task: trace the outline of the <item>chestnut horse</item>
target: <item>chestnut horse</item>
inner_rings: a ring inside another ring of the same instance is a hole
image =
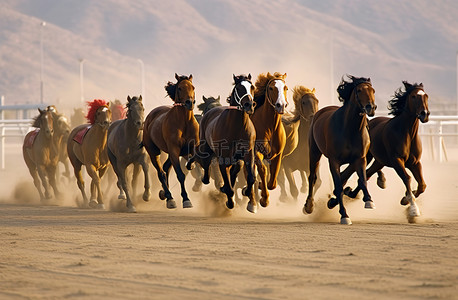
[[[92,208],[104,208],[102,191],[100,184],[100,180],[104,175],[109,164],[107,152],[107,134],[108,128],[111,122],[111,112],[106,101],[102,100],[95,100],[88,103],[89,107],[87,118],[90,124],[86,124],[80,125],[73,129],[68,138],[67,145],[68,156],[73,167],[78,186],[82,194],[83,198],[84,204]],[[84,164],[87,172],[91,178],[91,197],[89,202],[86,194],[81,169]],[[83,137],[79,138],[80,134]]]
[[[192,204],[188,197],[185,187],[185,175],[182,170],[180,164],[180,156],[188,157],[194,153],[194,148],[199,140],[198,135],[199,125],[194,116],[195,94],[192,82],[192,76],[179,76],[175,73],[176,83],[168,82],[165,88],[169,97],[174,101],[174,106],[161,106],[154,109],[148,114],[144,123],[143,138],[143,143],[151,159],[153,165],[157,171],[158,177],[162,185],[162,190],[158,193],[161,200],[167,199],[166,204],[167,208],[171,209],[176,208],[176,203],[169,189],[168,177],[171,164],[174,169],[181,186],[181,194],[183,201],[183,208],[191,208]],[[168,157],[162,168],[159,158],[161,151],[168,153]]]
[[[277,184],[277,177],[281,163],[282,157],[286,142],[286,134],[281,120],[281,116],[284,112],[287,105],[286,95],[287,87],[285,82],[286,74],[281,74],[277,72],[273,74],[268,73],[259,75],[255,84],[255,89],[254,98],[256,105],[254,113],[250,116],[256,130],[255,161],[261,180],[261,195],[260,204],[264,207],[268,206],[269,202],[269,194],[267,189],[273,190]],[[268,184],[267,182],[267,170],[263,160],[266,159],[270,161],[270,176]]]
[[[428,107],[428,96],[425,92],[422,84],[411,84],[403,80],[404,92],[400,87],[395,93],[393,99],[389,101],[390,114],[394,116],[393,118],[383,117],[378,117],[369,121],[369,132],[371,141],[370,150],[368,154],[368,163],[375,157],[374,161],[367,171],[367,177],[369,178],[378,171],[379,177],[377,181],[378,185],[383,188],[385,187],[385,181],[381,169],[385,166],[393,168],[402,180],[406,188],[405,196],[401,201],[402,205],[410,204],[409,211],[409,217],[416,217],[420,215],[419,210],[415,202],[415,197],[417,197],[425,191],[426,187],[422,172],[422,166],[420,160],[422,152],[421,141],[418,135],[419,121],[423,123],[428,122],[430,113]],[[410,177],[406,171],[406,167],[411,171],[418,185],[417,190],[412,192]],[[347,187],[344,192],[351,197],[355,197],[361,188],[359,186],[353,191]],[[342,176],[348,177],[353,170],[347,170],[343,172]]]
[[[127,199],[126,206],[129,212],[137,212],[131,200],[131,194],[126,181],[126,169],[130,164],[141,165],[143,170],[145,179],[144,184],[145,189],[143,195],[143,200],[148,201],[150,197],[150,185],[148,169],[147,154],[142,144],[143,129],[144,109],[142,102],[142,96],[132,98],[128,95],[127,100],[127,118],[118,120],[112,123],[108,129],[107,144],[107,150],[109,159],[118,178],[117,185],[120,192],[118,199]],[[133,181],[131,186],[135,186],[135,181]],[[134,179],[136,179],[136,173],[134,173]],[[133,172],[137,172],[136,167]]]
[[[330,169],[334,184],[334,194],[336,198],[331,198],[328,202],[328,208],[332,209],[339,203],[339,212],[341,216],[341,224],[351,224],[342,200],[344,183],[340,175],[340,167],[344,164],[349,164],[350,168],[356,170],[359,178],[359,183],[364,193],[365,208],[375,208],[367,189],[366,176],[366,156],[370,145],[370,141],[367,126],[367,116],[374,116],[376,107],[375,102],[375,91],[369,78],[349,76],[349,83],[343,79],[337,89],[339,100],[344,103],[341,107],[329,106],[321,109],[314,115],[311,126],[309,139],[310,143],[309,156],[310,165],[309,188],[308,196],[303,209],[303,213],[312,213],[314,205],[314,185],[317,178],[316,174],[320,159],[323,154],[328,158]]]
[[[256,136],[256,132],[253,124],[249,117],[254,111],[254,88],[251,82],[251,74],[247,75],[233,76],[234,82],[234,87],[228,99],[230,107],[217,107],[210,110],[204,115],[201,121],[199,134],[200,138],[200,142],[196,149],[196,154],[187,162],[188,169],[195,159],[200,163],[204,170],[204,176],[202,180],[205,184],[209,184],[209,168],[215,156],[217,159],[224,184],[221,188],[221,191],[226,194],[227,198],[226,206],[230,209],[234,208],[234,203],[233,199],[234,193],[233,187],[240,168],[239,160],[244,160],[247,185],[242,193],[250,199],[248,203],[247,210],[253,213],[256,212],[257,207],[253,192],[254,176],[254,149]]]
[[[56,169],[58,162],[58,155],[57,148],[53,140],[54,130],[53,117],[51,111],[38,109],[39,115],[35,117],[32,126],[37,128],[37,129],[28,133],[24,139],[23,150],[23,156],[30,173],[33,178],[34,184],[40,196],[41,201],[52,198],[50,191],[49,184],[53,188],[55,196],[59,197],[60,193],[57,187],[56,180]],[[40,180],[45,192],[44,195],[41,189]]]
[[[293,90],[293,99],[295,107],[292,117],[283,116],[282,120],[287,136],[295,134],[295,129],[297,126],[297,147],[289,154],[283,156],[280,172],[278,178],[278,182],[281,188],[281,200],[286,198],[285,174],[289,184],[291,195],[296,201],[299,193],[293,174],[296,170],[300,172],[302,183],[301,191],[305,191],[307,178],[310,174],[309,163],[308,159],[309,155],[309,132],[312,119],[318,108],[318,100],[315,96],[315,89],[311,90],[303,86],[296,86]],[[318,176],[315,186],[316,190],[320,186],[321,182]],[[286,146],[284,153],[290,152]]]

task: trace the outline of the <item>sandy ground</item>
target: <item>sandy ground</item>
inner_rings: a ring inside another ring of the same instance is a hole
[[[260,208],[255,216],[247,212],[242,205],[229,212],[210,186],[199,193],[189,192],[195,208],[186,210],[179,208],[171,211],[158,199],[156,189],[149,203],[138,202],[136,215],[122,212],[122,206],[112,192],[107,195],[107,210],[80,209],[77,204],[78,194],[75,181],[61,184],[66,196],[52,205],[40,205],[22,161],[8,160],[7,170],[0,172],[3,196],[0,200],[0,299],[335,299],[458,299],[458,179],[458,161],[443,163],[425,162],[424,170],[428,189],[418,200],[422,215],[415,224],[409,224],[399,201],[403,194],[402,183],[392,171],[386,170],[388,189],[380,190],[371,179],[369,188],[378,209],[365,211],[361,200],[348,201],[347,210],[354,224],[350,226],[340,225],[337,209],[329,211],[325,206],[330,187],[326,170],[323,165],[324,183],[318,194],[316,211],[308,217],[300,212],[306,196],[301,194],[298,203],[288,205],[277,201],[279,192],[273,191],[271,205],[267,208]],[[178,185],[172,180],[172,193],[179,199]]]

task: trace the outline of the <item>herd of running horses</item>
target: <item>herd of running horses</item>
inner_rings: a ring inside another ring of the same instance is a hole
[[[407,190],[400,204],[408,206],[409,217],[414,218],[420,215],[415,199],[427,188],[422,175],[421,156],[421,143],[418,133],[419,122],[428,122],[428,97],[422,84],[412,84],[405,81],[388,103],[391,117],[373,117],[376,109],[374,88],[369,78],[349,76],[342,78],[337,90],[342,106],[329,106],[319,109],[315,91],[302,86],[295,87],[293,91],[294,109],[288,113],[286,74],[259,74],[253,85],[251,75],[233,76],[233,87],[226,105],[221,105],[218,98],[205,98],[198,108],[204,112],[201,116],[193,114],[196,104],[193,77],[175,75],[176,82],[168,82],[165,88],[174,105],[156,107],[145,118],[142,97],[127,97],[126,114],[115,119],[115,112],[104,99],[88,102],[87,123],[71,128],[66,118],[52,106],[40,111],[33,124],[36,130],[29,132],[24,140],[23,156],[42,201],[52,198],[51,186],[56,198],[60,197],[56,176],[57,164],[70,161],[85,205],[94,208],[104,208],[102,191],[100,181],[110,164],[117,176],[118,199],[126,199],[127,211],[135,212],[132,189],[126,177],[126,168],[133,163],[132,187],[136,186],[140,166],[145,174],[143,200],[147,202],[151,198],[149,172],[150,161],[155,168],[161,185],[159,196],[171,210],[177,206],[169,187],[169,174],[172,166],[180,183],[183,209],[193,207],[185,186],[186,171],[179,157],[184,157],[187,169],[198,178],[192,190],[199,190],[200,183],[209,184],[211,178],[227,199],[226,205],[229,210],[235,207],[236,188],[241,186],[241,194],[248,198],[247,210],[255,214],[259,204],[263,207],[269,206],[269,191],[276,188],[278,179],[282,195],[286,195],[284,177],[288,178],[290,195],[297,200],[299,192],[292,172],[299,171],[302,179],[301,191],[305,193],[308,181],[308,195],[302,211],[310,215],[314,209],[314,195],[321,182],[318,172],[321,155],[327,157],[334,185],[333,195],[326,204],[330,210],[339,204],[340,224],[352,224],[343,203],[344,195],[355,198],[362,189],[365,209],[375,208],[367,186],[367,179],[377,172],[377,185],[385,189],[385,178],[381,170],[385,166],[393,168],[402,180]],[[91,179],[89,199],[86,194],[82,171],[83,165]],[[357,185],[354,189],[344,186],[355,171],[358,177]],[[410,170],[417,182],[417,189],[412,192],[410,176],[405,169]],[[166,159],[161,159],[161,154],[167,154]]]

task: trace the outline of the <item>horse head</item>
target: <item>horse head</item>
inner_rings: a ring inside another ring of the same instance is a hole
[[[176,85],[169,81],[165,88],[169,96],[170,96],[177,106],[183,106],[188,110],[192,111],[196,102],[195,99],[195,88],[192,83],[192,78],[193,80],[192,73],[189,77],[187,76],[180,76],[175,73],[175,78],[177,81]]]
[[[428,108],[428,95],[424,91],[422,83],[413,85],[407,82],[408,81],[403,81],[406,91],[410,91],[407,97],[407,109],[414,114],[415,114],[418,119],[423,123],[428,122],[429,118],[430,112]]]
[[[42,109],[38,108],[39,114],[34,120],[34,122],[33,126],[36,127],[40,128],[41,131],[44,132],[46,137],[51,139],[54,133],[54,128],[52,112],[46,109],[44,110],[40,110]]]
[[[283,114],[288,104],[286,94],[288,89],[286,85],[285,80],[287,75],[286,73],[283,75],[278,76],[280,77],[275,77],[270,80],[267,84],[265,93],[267,101],[273,106],[277,113]],[[270,73],[267,74],[270,76]]]
[[[311,121],[311,120],[318,109],[318,104],[319,102],[315,95],[315,87],[311,90],[303,86],[296,86],[293,91],[293,99],[295,106],[296,112],[300,114],[300,117],[307,121]]]
[[[144,112],[144,107],[142,103],[142,97],[141,95],[138,97],[135,96],[131,98],[129,95],[127,98],[128,103],[127,104],[128,111],[127,112],[127,119],[132,122],[137,130],[141,130],[143,128]]]
[[[256,103],[254,100],[254,87],[251,81],[251,74],[248,74],[248,76],[244,75],[237,76],[233,75],[234,83],[234,87],[230,97],[228,100],[230,105],[238,107],[244,111],[249,114],[253,114]]]
[[[62,114],[58,113],[57,108],[53,105],[49,105],[46,110],[51,112],[52,117],[53,119],[53,123],[55,130],[56,135],[59,136],[67,136],[70,134],[71,128],[67,118]]]
[[[208,98],[204,96],[202,96],[204,103],[202,103],[197,106],[199,110],[201,110],[203,115],[204,115],[210,110],[213,108],[220,106],[221,106],[220,100],[220,96],[219,96],[216,98],[210,96]]]
[[[349,75],[348,76],[353,82],[345,82],[342,78],[342,82],[338,88],[339,98],[344,101],[344,105],[347,102],[348,96],[351,103],[359,107],[360,111],[360,115],[366,114],[371,117],[375,115],[375,111],[377,107],[375,104],[375,90],[372,86],[370,78],[365,78],[363,77],[359,78]]]
[[[89,110],[87,116],[86,116],[90,124],[96,124],[100,126],[104,129],[108,129],[109,126],[112,120],[112,113],[108,106],[107,102],[103,100],[96,99],[91,102],[88,102],[89,108]]]

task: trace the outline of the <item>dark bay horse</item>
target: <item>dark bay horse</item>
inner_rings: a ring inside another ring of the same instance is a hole
[[[287,136],[294,133],[294,127],[297,127],[297,138],[298,140],[296,148],[288,155],[283,156],[280,172],[278,178],[278,182],[281,188],[281,199],[285,199],[287,195],[284,178],[287,177],[291,195],[296,201],[299,193],[293,174],[294,171],[299,171],[302,179],[302,186],[301,190],[305,190],[307,178],[310,174],[309,165],[309,132],[312,119],[318,108],[318,100],[315,95],[315,89],[311,90],[303,86],[296,86],[293,90],[293,99],[295,107],[293,112],[293,116],[283,116],[282,120]],[[315,185],[315,189],[319,189],[320,181],[318,176]],[[288,153],[288,149],[285,149],[284,153]]]
[[[365,208],[375,208],[367,189],[366,176],[366,157],[370,144],[369,133],[367,127],[367,116],[374,116],[376,107],[375,102],[375,91],[369,78],[349,76],[350,81],[342,80],[337,89],[339,100],[344,103],[341,107],[329,106],[321,109],[314,115],[310,131],[310,150],[309,158],[310,164],[309,191],[307,199],[303,209],[303,213],[312,213],[314,205],[314,185],[317,178],[316,174],[320,159],[323,154],[328,158],[330,169],[334,184],[334,194],[336,198],[331,198],[328,202],[328,208],[332,209],[339,203],[339,212],[341,216],[341,224],[351,224],[342,200],[344,182],[341,177],[340,168],[343,164],[347,164],[357,172],[359,178],[358,182],[364,193]]]
[[[143,138],[143,143],[157,172],[162,188],[159,194],[160,199],[164,200],[167,199],[167,208],[176,208],[176,203],[169,189],[168,178],[170,167],[172,165],[174,169],[181,186],[181,195],[183,199],[183,208],[191,208],[192,204],[188,197],[185,187],[185,175],[182,170],[180,164],[180,156],[188,157],[190,155],[194,154],[194,149],[199,140],[198,134],[199,130],[199,125],[194,116],[195,94],[192,82],[192,75],[188,76],[179,76],[175,73],[176,83],[169,82],[165,87],[168,95],[174,102],[174,106],[161,106],[154,109],[148,114],[144,123]],[[168,157],[162,168],[159,158],[161,151],[168,153]]]
[[[35,117],[32,126],[37,128],[37,129],[28,133],[24,139],[23,150],[23,156],[30,173],[33,178],[34,184],[40,196],[41,201],[52,198],[49,185],[53,188],[55,196],[59,198],[60,194],[56,182],[56,170],[58,162],[58,155],[57,146],[54,141],[54,128],[52,112],[48,110],[44,110],[38,109],[39,115]],[[42,192],[41,185],[43,186],[45,193]]]
[[[254,99],[256,103],[255,112],[251,115],[251,119],[255,127],[256,131],[255,161],[261,180],[261,196],[260,203],[262,207],[267,207],[269,203],[269,194],[267,189],[273,190],[277,184],[277,176],[280,168],[282,157],[286,142],[286,134],[281,120],[281,116],[285,111],[287,104],[286,96],[287,88],[285,81],[286,75],[275,72],[272,76],[270,73],[258,75],[255,85]],[[267,170],[263,160],[266,159],[270,162],[270,177],[267,184]]]
[[[141,165],[144,173],[144,187],[143,200],[148,201],[150,197],[150,183],[148,169],[147,154],[142,144],[143,131],[144,109],[142,102],[142,96],[138,97],[133,97],[127,96],[127,118],[118,120],[112,123],[108,129],[107,144],[108,157],[118,178],[117,185],[120,192],[119,199],[127,199],[126,206],[129,212],[137,212],[132,202],[130,189],[127,184],[126,175],[126,169],[130,164]],[[135,179],[131,184],[135,188]],[[136,179],[136,173],[133,178]]]
[[[87,118],[90,124],[85,124],[75,127],[70,134],[67,143],[67,150],[70,161],[73,166],[75,176],[77,181],[78,187],[82,193],[84,204],[92,208],[104,208],[103,197],[100,182],[108,167],[109,163],[106,144],[107,144],[107,134],[108,128],[111,122],[111,112],[106,101],[98,99],[88,103],[89,107]],[[81,169],[84,164],[87,172],[91,178],[91,197],[89,201],[86,195],[84,182]]]
[[[375,159],[366,172],[369,179],[376,172],[380,173],[377,182],[380,187],[384,188],[384,177],[380,170],[385,166],[393,168],[402,180],[406,188],[405,196],[401,200],[402,205],[410,204],[409,211],[409,217],[416,217],[420,215],[419,210],[415,202],[415,197],[417,197],[425,191],[426,187],[422,172],[422,166],[420,160],[422,152],[421,140],[418,135],[419,121],[423,123],[428,122],[430,113],[428,107],[428,96],[425,92],[422,84],[411,84],[403,80],[404,90],[400,88],[396,91],[394,97],[389,102],[390,114],[394,116],[393,118],[383,117],[378,117],[369,121],[369,132],[371,141],[370,150],[368,154],[368,164],[373,158]],[[410,177],[406,171],[406,168],[410,170],[418,184],[417,190],[412,192]],[[351,197],[355,197],[361,188],[359,186],[353,191],[347,187],[345,193]],[[343,172],[342,176],[348,177],[352,171],[348,169]]]
[[[196,149],[196,153],[187,165],[188,169],[195,159],[200,163],[204,170],[204,176],[202,180],[205,184],[209,184],[209,168],[215,156],[217,159],[224,184],[221,188],[221,191],[226,194],[227,198],[226,206],[230,209],[234,208],[234,203],[233,199],[234,193],[233,187],[240,168],[239,160],[243,160],[245,168],[245,173],[247,184],[243,191],[244,195],[249,197],[249,201],[246,209],[255,214],[257,207],[253,192],[254,176],[254,151],[256,132],[253,124],[249,116],[254,112],[254,88],[251,82],[251,74],[247,75],[233,76],[234,82],[234,87],[228,99],[230,107],[217,107],[210,110],[204,115],[201,121],[199,134],[200,136],[200,142]]]

